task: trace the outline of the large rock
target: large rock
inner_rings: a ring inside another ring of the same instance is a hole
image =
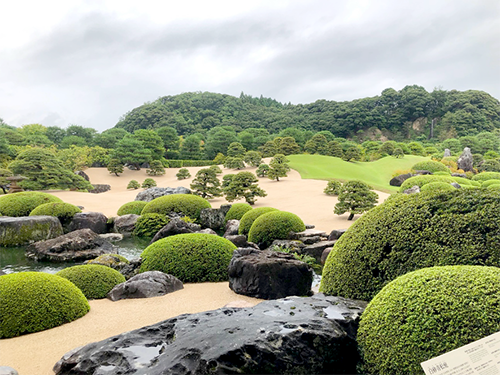
[[[140,216],[141,215],[132,214],[129,214],[125,215],[119,216],[115,218],[113,223],[114,227],[114,231],[115,231],[124,235],[127,236],[131,235],[131,234],[135,228],[137,221]]]
[[[247,237],[244,235],[229,235],[224,237],[235,245],[235,246],[243,248],[250,247],[255,248],[256,250],[260,250],[256,244],[247,241]]]
[[[146,298],[161,296],[184,288],[181,281],[174,276],[158,271],[148,271],[134,276],[125,282],[114,287],[107,295],[110,300],[115,301],[123,299]]]
[[[184,187],[178,187],[174,188],[166,187],[167,188],[159,187],[153,187],[145,190],[141,192],[136,196],[135,201],[144,201],[149,202],[156,198],[167,195],[176,194],[191,194],[190,190]]]
[[[443,158],[447,157],[451,157],[452,156],[451,153],[450,149],[447,149],[447,147],[444,151]]]
[[[159,231],[157,232],[151,241],[151,243],[155,242],[163,238],[174,235],[188,233],[193,233],[198,231],[201,229],[200,225],[192,223],[188,223],[178,218],[174,218],[166,225]]]
[[[60,222],[56,217],[50,216],[29,216],[25,217],[0,217],[0,246],[15,246],[27,244],[38,241],[54,238],[63,234],[63,229]]]
[[[339,239],[346,231],[346,229],[335,229],[331,231],[328,237],[328,241],[335,241]]]
[[[140,268],[142,264],[142,259],[139,257],[135,258],[134,258],[129,261],[129,264],[124,265],[119,271],[126,279],[127,280],[138,274],[139,274]]]
[[[88,175],[83,171],[79,170],[80,171],[76,171],[75,174],[80,176],[86,180],[86,181],[90,182],[90,179]]]
[[[233,220],[228,220],[225,226],[225,230],[224,237],[235,235],[238,235],[239,225],[240,225],[240,221],[235,219],[231,219]]]
[[[406,174],[401,174],[392,178],[389,183],[390,183],[391,186],[397,186],[397,187],[401,186],[404,181],[413,176],[413,174],[409,173],[404,173]]]
[[[461,169],[465,172],[469,171],[473,171],[473,157],[470,148],[466,147],[465,147],[462,154],[460,156],[457,161],[457,165],[458,169]]]
[[[315,258],[318,263],[319,263],[321,262],[321,258],[324,250],[329,247],[333,247],[336,241],[321,241],[307,246],[301,249],[300,252],[301,254],[305,254]]]
[[[316,295],[308,298],[296,297],[263,302],[251,308],[226,308],[194,314],[186,314],[149,326],[115,336],[68,352],[54,367],[54,372],[58,375],[81,374],[146,374],[150,375],[171,374],[183,375],[194,374],[264,373],[285,374],[354,374],[359,359],[356,342],[356,336],[359,318],[366,306],[365,302],[330,296]]]
[[[91,229],[94,233],[102,234],[107,232],[107,217],[103,214],[99,212],[87,212],[83,213],[76,213],[73,218],[68,227],[69,231],[73,231],[83,229]]]
[[[248,248],[235,250],[228,269],[229,277],[229,287],[236,293],[263,299],[273,299],[296,295],[301,296],[311,294],[311,286],[313,279],[313,272],[311,267],[305,263],[297,260],[292,254],[283,253],[269,250],[260,251],[254,249]]]
[[[93,189],[88,191],[90,192],[89,193],[97,194],[106,192],[110,190],[111,190],[111,185],[107,184],[93,184]]]
[[[81,261],[93,259],[103,254],[114,252],[113,244],[101,238],[98,234],[87,228],[71,232],[53,239],[34,243],[28,246],[26,250],[26,256],[32,260],[41,261],[65,262],[70,261]]]
[[[231,206],[230,204],[225,204],[218,208],[206,208],[201,210],[200,215],[200,223],[203,228],[210,228],[215,230],[219,230],[224,228],[225,217]]]

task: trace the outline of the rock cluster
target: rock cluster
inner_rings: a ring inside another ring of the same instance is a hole
[[[178,187],[174,188],[166,187],[167,188],[159,187],[153,187],[145,190],[141,192],[136,196],[135,201],[144,201],[149,202],[156,198],[167,195],[176,194],[191,194],[190,190],[184,187]]]

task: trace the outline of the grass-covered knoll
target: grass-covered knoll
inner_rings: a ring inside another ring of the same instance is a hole
[[[171,212],[181,213],[197,221],[199,220],[201,210],[205,208],[211,208],[210,202],[198,196],[189,194],[173,194],[171,195],[163,196],[155,199],[148,203],[143,209],[142,214],[151,213],[167,214]]]
[[[487,336],[500,330],[500,268],[476,266],[447,266],[428,268],[409,273],[396,279],[384,287],[369,304],[361,318],[357,339],[364,361],[362,373],[383,375],[412,374],[423,374],[420,363]]]
[[[117,214],[119,216],[127,215],[128,214],[132,214],[141,215],[142,209],[146,206],[148,202],[142,201],[131,201],[133,202],[128,202],[124,204],[118,209]]]
[[[272,212],[265,213],[257,217],[254,221],[248,233],[248,240],[257,244],[262,247],[269,246],[275,240],[287,239],[290,232],[300,232],[306,230],[305,225],[301,219],[296,215],[292,213],[284,211],[270,211]]]
[[[252,207],[247,203],[235,203],[237,204],[233,204],[225,216],[225,223],[230,220],[239,220],[243,217],[245,213],[252,210]]]
[[[404,181],[402,185],[400,186],[399,191],[401,192],[414,186],[418,186],[421,188],[428,183],[439,182],[451,183],[456,182],[451,176],[433,175],[419,175],[411,177]]]
[[[0,339],[14,337],[55,327],[74,320],[85,315],[90,309],[88,302],[82,292],[72,283],[61,277],[41,272],[21,272],[7,275],[0,276]]]
[[[96,264],[89,264],[65,268],[57,273],[57,275],[66,278],[78,287],[88,299],[98,299],[105,298],[108,292],[115,286],[121,283],[125,282],[125,277],[117,271],[109,267]]]
[[[60,203],[57,202],[53,203],[46,203],[39,206],[32,210],[29,216],[45,215],[49,216],[53,216],[57,217],[60,221],[62,225],[67,225],[72,219],[76,213],[80,213],[82,212],[80,208],[74,205],[67,203]]]
[[[20,192],[1,196],[0,197],[0,214],[6,216],[17,217],[24,216],[28,216],[32,210],[41,205],[47,203],[62,203],[63,201],[59,198],[51,194],[40,192]]]
[[[228,280],[228,268],[233,252],[236,247],[233,243],[226,239],[212,234],[192,233],[171,236],[158,240],[146,248],[141,255],[143,262],[140,269],[141,272],[156,270],[175,276],[184,282],[215,282]]]
[[[311,179],[330,180],[334,179],[343,181],[356,180],[361,180],[377,190],[387,192],[396,192],[398,188],[389,185],[393,172],[399,170],[408,170],[416,163],[420,161],[429,160],[429,158],[419,156],[407,155],[403,158],[386,157],[372,162],[347,162],[339,158],[319,155],[303,155],[290,155],[286,157],[290,160],[289,166],[299,172],[302,178],[307,179]]]
[[[278,211],[277,209],[270,207],[260,207],[251,210],[245,213],[241,219],[238,232],[241,235],[248,235],[248,234],[253,223],[258,217],[266,213],[273,211]]]
[[[369,211],[357,220],[336,243],[325,264],[320,290],[326,294],[365,300],[369,300],[389,282],[399,276],[411,271],[427,267],[449,265],[485,265],[498,266],[500,262],[500,232],[497,227],[500,220],[500,191],[487,189],[456,189],[452,191],[393,195],[382,204]]]

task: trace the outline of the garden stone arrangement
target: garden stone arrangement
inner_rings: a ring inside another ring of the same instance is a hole
[[[294,297],[264,302],[252,308],[223,308],[218,310],[194,314],[186,314],[146,327],[110,338],[67,353],[54,367],[56,375],[109,373],[146,374],[151,375],[168,373],[183,374],[248,373],[326,373],[330,374],[355,373],[359,358],[355,339],[359,318],[366,306],[365,302],[320,295],[306,298]]]

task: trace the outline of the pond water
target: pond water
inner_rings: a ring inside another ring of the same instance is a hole
[[[8,274],[8,273],[28,271],[35,271],[51,273],[55,273],[65,268],[84,263],[82,262],[66,262],[62,263],[56,262],[38,262],[30,260],[25,257],[25,246],[21,246],[19,247],[0,247],[0,270]],[[130,238],[126,238],[121,241],[114,243],[117,253],[130,260],[131,258],[139,257],[142,251],[148,246],[150,239],[148,238],[142,238],[132,237]]]

